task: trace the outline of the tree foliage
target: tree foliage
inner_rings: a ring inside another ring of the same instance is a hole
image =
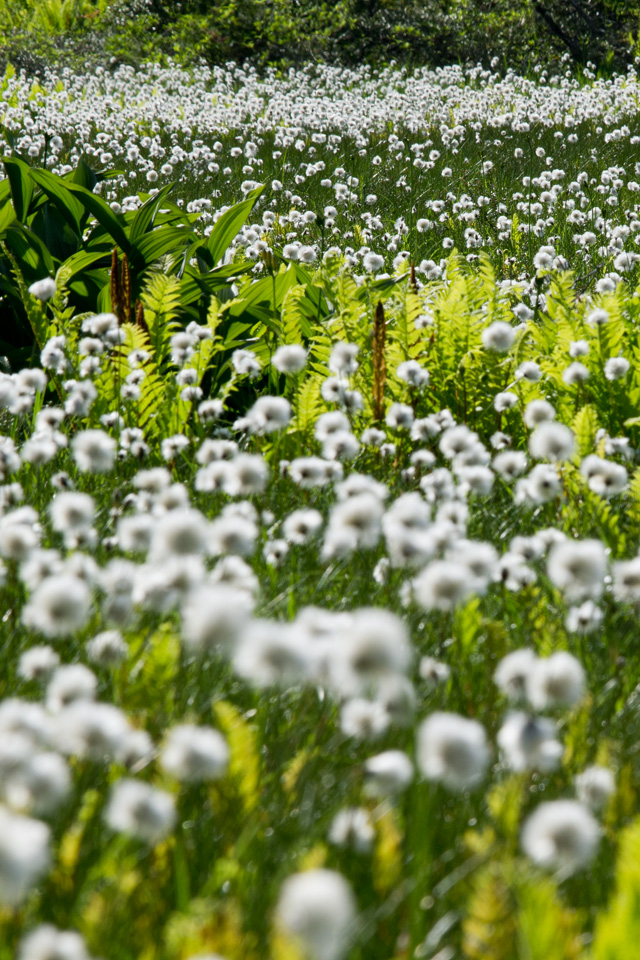
[[[19,62],[41,49],[43,57],[76,50],[79,56],[102,54],[126,60],[173,57],[187,63],[203,58],[213,64],[231,59],[283,65],[311,60],[337,60],[346,63],[401,61],[416,64],[438,65],[455,61],[497,61],[496,66],[523,70],[534,63],[551,64],[567,52],[580,65],[590,61],[603,70],[618,67],[634,55],[640,28],[640,0],[401,0],[172,0],[19,0],[0,0],[0,21],[8,25],[0,45],[0,54]],[[25,45],[26,34],[37,40]]]

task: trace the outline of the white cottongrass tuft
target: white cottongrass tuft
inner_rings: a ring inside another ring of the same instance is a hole
[[[567,651],[559,651],[546,658],[537,659],[527,679],[527,698],[536,709],[565,708],[573,706],[581,700],[584,694],[586,677],[584,669],[579,661]]]
[[[257,687],[266,687],[274,685],[293,686],[307,678],[310,667],[310,654],[304,642],[304,638],[293,625],[263,619],[250,621],[249,626],[244,629],[234,654],[233,663],[236,672]]]
[[[453,609],[475,591],[481,584],[470,575],[469,569],[457,563],[444,560],[431,562],[413,581],[413,595],[419,606],[426,610],[435,610],[448,611]]]
[[[273,366],[280,372],[286,374],[296,374],[303,370],[306,365],[307,359],[307,352],[303,346],[299,344],[292,344],[290,345],[284,345],[278,348],[273,356],[272,361]]]
[[[322,526],[323,520],[321,513],[314,509],[300,509],[292,512],[285,520],[283,524],[283,530],[284,538],[290,543],[297,545],[304,545],[319,532]]]
[[[525,409],[523,417],[526,426],[532,430],[541,424],[555,419],[556,412],[552,404],[543,399],[539,399],[530,402]]]
[[[353,613],[338,644],[333,666],[335,682],[342,691],[359,690],[394,675],[406,672],[411,661],[411,648],[407,630],[402,620],[389,610],[377,608],[362,608]]]
[[[615,792],[615,779],[612,771],[606,767],[595,765],[587,768],[575,778],[576,791],[579,800],[587,806],[594,810],[599,810],[603,808]]]
[[[368,795],[378,797],[392,796],[401,792],[408,788],[414,779],[414,771],[412,763],[406,753],[400,750],[388,750],[369,758],[364,764],[365,782],[365,790]]]
[[[57,287],[55,279],[47,277],[33,283],[29,287],[29,293],[36,298],[42,301],[46,301],[50,299],[55,295]]]
[[[91,960],[83,938],[78,932],[66,930],[60,930],[51,924],[41,924],[21,940],[16,960]]]
[[[547,573],[552,583],[563,592],[567,600],[574,601],[588,599],[596,599],[601,595],[606,571],[606,558],[604,544],[599,540],[587,539],[578,541],[566,540],[555,544],[550,551],[547,563]]]
[[[584,866],[593,859],[599,843],[601,831],[595,819],[583,804],[573,800],[560,800],[540,804],[525,822],[522,832],[521,841],[523,850],[534,862],[543,867],[560,871],[566,875]]]
[[[536,770],[547,772],[556,768],[560,762],[563,752],[562,746],[556,739],[556,727],[552,720],[542,717],[535,717],[519,712],[514,712],[507,717],[497,735],[497,742],[502,751],[508,766],[515,771]]]
[[[355,697],[345,701],[340,712],[340,728],[345,737],[352,737],[358,740],[371,740],[379,738],[386,733],[391,723],[391,719],[384,705],[377,700],[369,700],[362,697]]]
[[[74,491],[57,493],[50,503],[49,510],[54,530],[63,533],[80,530],[90,527],[93,521],[95,510],[95,501],[90,495]]]
[[[601,609],[594,604],[593,601],[588,600],[583,602],[580,606],[570,608],[565,619],[565,625],[568,631],[571,632],[587,634],[597,629],[600,625],[603,619],[604,615]]]
[[[160,763],[164,770],[182,782],[203,782],[218,779],[226,772],[229,760],[229,748],[222,734],[210,727],[183,724],[174,727],[169,731],[160,755]]]
[[[499,663],[494,674],[494,680],[499,689],[512,700],[521,700],[526,696],[527,686],[538,659],[534,651],[527,648],[523,648],[506,655]]]
[[[339,376],[347,377],[355,373],[359,365],[356,359],[359,349],[357,344],[340,341],[334,344],[329,360],[329,369]]]
[[[419,769],[426,779],[441,782],[451,790],[460,791],[477,786],[485,776],[490,757],[485,730],[477,721],[471,720],[454,713],[437,712],[430,715],[418,728],[416,756]]]
[[[282,429],[288,425],[292,415],[291,405],[284,397],[274,396],[263,396],[258,398],[248,412],[244,420],[250,432],[259,435],[269,434]]]
[[[217,651],[227,652],[235,647],[251,610],[251,603],[246,592],[224,586],[202,585],[189,593],[182,606],[182,637],[187,647],[193,652],[200,655],[209,655]]]
[[[430,378],[429,371],[423,367],[415,360],[410,360],[400,363],[397,369],[397,377],[413,387],[421,387],[427,384]]]
[[[108,472],[113,468],[116,451],[116,443],[108,434],[101,430],[89,429],[78,432],[71,443],[72,453],[78,469],[83,472],[96,473]]]
[[[119,630],[113,629],[100,632],[87,643],[87,655],[90,661],[104,667],[114,667],[124,662],[128,652],[128,648]]]
[[[570,459],[575,450],[575,439],[572,430],[563,424],[552,422],[539,424],[529,440],[529,450],[533,458],[556,462],[564,461]]]
[[[46,824],[36,819],[13,814],[0,806],[0,905],[11,907],[17,907],[25,900],[31,890],[48,868],[50,861],[50,829]]]
[[[572,386],[584,382],[590,378],[590,370],[582,363],[578,361],[575,361],[563,371],[562,378],[564,383],[568,386]]]
[[[516,332],[511,325],[503,321],[495,321],[486,328],[482,333],[481,338],[483,346],[487,350],[495,352],[507,352],[514,343]]]
[[[375,831],[370,819],[369,813],[366,809],[360,807],[356,808],[346,808],[338,812],[331,824],[328,835],[329,842],[337,846],[350,848],[360,853],[366,853],[372,848],[375,837]]]
[[[369,251],[363,258],[363,264],[365,271],[373,273],[378,272],[384,268],[385,264],[384,257]]]
[[[285,931],[300,941],[307,955],[315,960],[341,960],[346,954],[355,933],[356,903],[351,887],[342,875],[334,871],[325,869],[314,869],[305,872],[292,875],[282,884],[276,909],[276,920]]]
[[[629,371],[630,367],[630,362],[623,357],[611,357],[605,362],[604,371],[606,379],[610,381],[615,381],[623,379]]]
[[[111,796],[105,812],[105,820],[109,828],[115,832],[122,833],[153,845],[165,838],[173,829],[176,819],[175,800],[172,795],[140,780],[129,778],[122,778],[113,785]]]
[[[38,631],[48,637],[66,636],[82,629],[88,621],[91,605],[91,594],[88,586],[84,580],[68,574],[61,574],[46,578],[34,591],[23,609],[22,620],[26,627]]]
[[[49,645],[39,645],[31,648],[22,653],[19,660],[18,673],[22,678],[28,681],[41,681],[47,679],[59,664],[60,658],[56,651]]]

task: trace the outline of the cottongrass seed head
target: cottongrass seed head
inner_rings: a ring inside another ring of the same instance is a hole
[[[314,869],[290,876],[282,885],[276,909],[276,920],[283,930],[299,942],[311,960],[341,960],[346,954],[354,935],[357,912],[355,897],[347,880],[338,872],[326,869]]]
[[[545,868],[558,871],[565,875],[570,874],[589,863],[595,855],[600,840],[601,830],[591,813],[582,803],[571,800],[559,800],[540,804],[526,820],[522,829],[521,842],[524,852],[537,864]]]
[[[426,779],[441,782],[451,790],[460,791],[477,786],[485,776],[490,757],[485,730],[478,722],[450,712],[435,712],[423,721],[417,730],[417,749],[416,756],[419,769]]]

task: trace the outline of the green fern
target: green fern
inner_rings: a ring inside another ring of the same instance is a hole
[[[175,321],[179,313],[181,304],[180,289],[180,281],[177,277],[161,273],[153,273],[147,282],[140,298],[145,309],[145,320],[149,333],[149,341],[159,364],[165,358],[168,351],[170,338],[179,326]]]
[[[283,343],[288,344],[301,343],[303,338],[302,333],[302,328],[304,315],[301,309],[300,302],[305,296],[305,287],[300,285],[296,285],[289,290],[285,295],[282,306],[281,317],[281,324]]]
[[[591,955],[591,960],[637,960],[640,937],[640,818],[636,818],[621,834],[616,871],[617,888],[607,911],[601,914],[596,923]]]
[[[488,867],[481,872],[475,881],[472,894],[469,898],[467,912],[463,922],[463,955],[470,960],[514,960],[517,948],[516,935],[517,931],[512,893],[502,874],[502,868],[496,864]]]
[[[555,884],[547,878],[526,878],[518,884],[517,896],[518,908],[518,941],[519,949],[515,956],[525,957],[529,960],[579,960],[582,954],[581,942],[577,915],[562,904]]]
[[[310,431],[318,417],[323,412],[325,405],[320,394],[320,387],[324,377],[317,375],[309,375],[301,385],[294,400],[294,412],[295,416],[294,429],[304,435]]]
[[[594,450],[595,442],[595,435],[598,428],[597,409],[591,404],[587,404],[580,409],[573,419],[572,428],[575,435],[578,451],[580,457],[585,457]]]

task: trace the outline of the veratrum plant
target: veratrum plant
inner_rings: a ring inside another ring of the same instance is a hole
[[[42,169],[32,167],[16,157],[5,157],[2,161],[7,177],[0,184],[0,315],[3,332],[0,348],[13,365],[25,358],[34,343],[42,346],[52,316],[26,291],[30,284],[45,277],[55,277],[58,290],[50,312],[64,326],[72,315],[113,310],[124,320],[134,311],[152,266],[162,261],[163,272],[178,277],[181,321],[205,320],[211,293],[226,287],[251,265],[219,263],[262,191],[259,187],[221,216],[207,239],[198,236],[191,225],[195,217],[184,213],[169,197],[174,186],[170,183],[154,194],[143,195],[144,203],[136,212],[117,213],[92,189],[115,172],[95,173],[83,160],[73,172],[60,177]],[[113,266],[121,261],[126,270],[127,284],[121,284],[119,303],[113,303]],[[121,298],[123,289],[129,302],[125,305]]]

